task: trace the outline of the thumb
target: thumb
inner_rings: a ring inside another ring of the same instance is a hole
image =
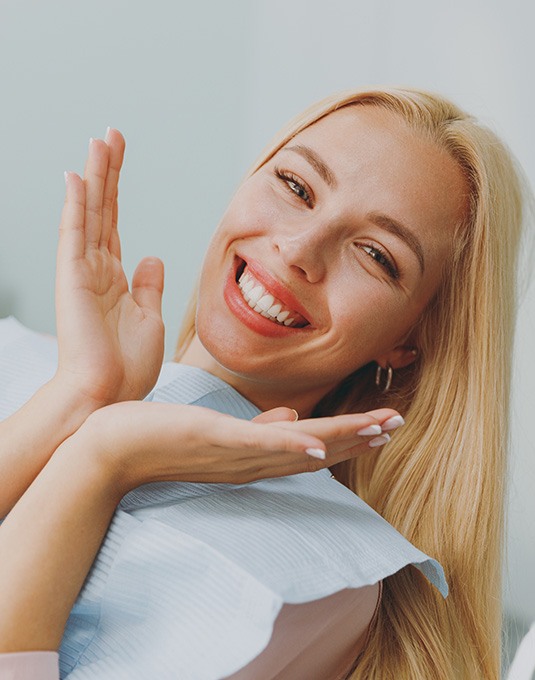
[[[293,409],[286,407],[276,407],[260,414],[252,419],[252,422],[265,423],[272,423],[284,421],[298,421],[298,413]]]
[[[161,316],[161,305],[164,281],[164,269],[162,261],[158,258],[154,257],[145,257],[138,265],[134,273],[132,281],[132,295],[135,301],[139,306],[160,316]]]

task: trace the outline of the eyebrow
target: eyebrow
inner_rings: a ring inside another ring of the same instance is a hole
[[[403,240],[409,248],[413,251],[417,258],[420,266],[420,270],[423,275],[425,264],[423,249],[421,243],[414,233],[400,222],[386,215],[374,212],[368,215],[369,220],[376,225]],[[288,147],[284,147],[281,151],[292,151],[300,155],[307,160],[326,183],[333,188],[337,188],[337,181],[334,174],[317,153],[312,148],[299,144]]]
[[[335,188],[337,187],[337,182],[333,173],[316,152],[309,147],[299,144],[281,149],[285,151],[292,151],[304,157],[313,167],[320,176],[330,187]]]
[[[420,270],[423,275],[425,264],[423,250],[421,243],[414,233],[401,223],[390,217],[380,213],[371,213],[367,216],[371,222],[396,236],[405,242],[408,247],[413,251],[417,258],[420,266]]]

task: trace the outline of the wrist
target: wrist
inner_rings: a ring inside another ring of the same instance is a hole
[[[52,399],[54,403],[63,408],[71,421],[79,425],[92,413],[107,404],[104,400],[93,397],[79,384],[74,376],[65,374],[59,368],[55,375],[44,387],[48,394],[48,398]]]
[[[89,416],[76,436],[87,441],[87,449],[92,451],[92,455],[99,463],[120,497],[139,486],[148,483],[162,481],[187,481],[192,470],[198,474],[199,464],[198,457],[190,454],[195,448],[195,428],[190,429],[190,420],[182,410],[190,407],[174,404],[164,404],[140,402],[116,403],[99,409]]]
[[[21,408],[0,424],[2,446],[0,452],[0,517],[4,517],[12,508],[42,470],[58,447],[81,427],[87,418],[98,406],[87,399],[59,377],[55,377],[39,389]]]
[[[54,457],[75,460],[77,468],[87,479],[91,479],[114,505],[118,505],[122,497],[136,486],[125,472],[122,462],[122,456],[111,447],[103,444],[103,433],[99,431],[95,416],[91,415],[77,431],[61,445]]]

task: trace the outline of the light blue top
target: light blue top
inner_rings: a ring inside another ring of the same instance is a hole
[[[277,614],[284,603],[301,603],[327,596],[341,589],[373,584],[413,562],[445,596],[447,587],[441,566],[410,544],[407,540],[348,489],[334,480],[327,469],[318,472],[265,480],[242,485],[186,483],[158,483],[145,485],[129,493],[121,502],[95,564],[70,617],[60,651],[61,676],[70,680],[106,678],[130,680],[153,678],[179,678],[213,680],[230,675],[256,657],[268,643]],[[173,364],[166,366],[158,389],[149,398],[155,401],[196,404],[249,420],[260,411],[226,383],[198,368]]]
[[[447,587],[441,565],[417,549],[351,491],[333,479],[328,470],[242,484],[159,483],[144,485],[125,496],[116,512],[104,542],[69,619],[60,651],[60,677],[72,680],[144,680],[150,679],[217,680],[231,674],[253,660],[268,644],[276,617],[284,603],[302,603],[321,598],[343,589],[374,584],[412,562],[446,597]],[[229,385],[199,368],[169,363],[163,368],[158,385],[149,400],[193,404],[210,408],[248,420],[260,411]],[[13,343],[6,342],[0,353],[0,366],[7,377],[13,365]],[[42,351],[48,352],[47,341],[33,337],[31,357],[42,367]],[[7,399],[6,414],[16,406],[15,401]],[[24,338],[17,337],[17,347]]]

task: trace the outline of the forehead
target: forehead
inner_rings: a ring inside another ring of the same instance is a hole
[[[288,150],[298,145],[313,149],[333,173],[340,196],[364,202],[370,210],[387,210],[395,213],[396,218],[424,229],[430,224],[450,230],[463,218],[467,203],[467,186],[460,167],[452,156],[433,141],[411,128],[400,115],[377,106],[365,105],[345,107],[326,116],[296,135],[277,155],[296,156]]]

